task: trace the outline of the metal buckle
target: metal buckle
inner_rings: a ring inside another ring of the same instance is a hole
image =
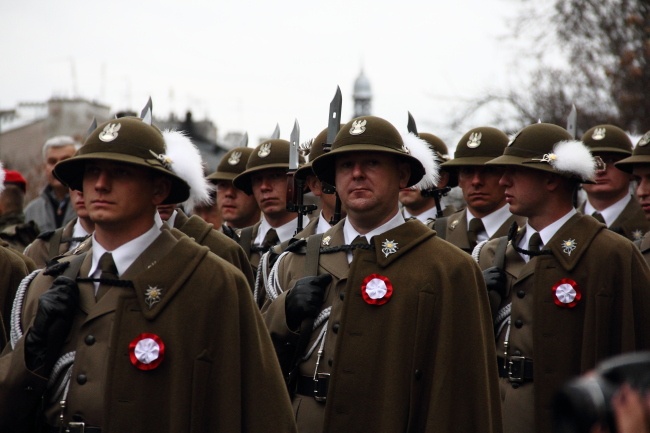
[[[314,399],[318,402],[326,402],[328,386],[330,374],[328,373],[317,373],[316,377],[314,380]]]
[[[512,383],[524,383],[525,357],[523,356],[510,356],[508,363],[508,380]]]

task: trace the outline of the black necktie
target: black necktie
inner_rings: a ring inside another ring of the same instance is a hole
[[[591,216],[601,223],[606,225],[606,223],[602,215],[602,214],[597,211],[594,211]]]
[[[529,241],[528,248],[530,251],[537,252],[539,251],[541,246],[542,246],[542,241],[541,237],[538,232],[536,232],[530,237]]]
[[[358,246],[365,246],[369,245],[369,244],[365,236],[361,235],[359,235],[352,241],[351,245]]]
[[[116,265],[115,264],[111,253],[107,252],[100,257],[98,266],[101,271],[100,279],[105,280],[117,280],[118,278]],[[111,285],[107,283],[102,281],[99,285],[96,296],[96,300],[98,300],[107,292]]]
[[[277,233],[275,229],[272,228],[267,231],[262,244],[262,248],[266,251],[275,245],[279,243],[279,239]]]
[[[471,250],[476,246],[478,233],[485,231],[485,229],[481,219],[479,218],[472,218],[469,223],[468,234],[468,238]]]

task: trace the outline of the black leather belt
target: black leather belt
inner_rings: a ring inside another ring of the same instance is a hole
[[[326,373],[318,373],[315,380],[313,377],[303,376],[298,376],[297,382],[296,393],[301,395],[313,397],[318,402],[326,402],[329,383],[330,374]]]
[[[499,372],[499,377],[506,378],[511,382],[516,383],[530,382],[533,381],[533,359],[520,356],[509,356],[506,361],[503,357],[497,357],[498,368]]]
[[[83,422],[68,422],[65,426],[61,427],[50,427],[50,433],[101,433],[101,428],[97,427],[88,426]]]

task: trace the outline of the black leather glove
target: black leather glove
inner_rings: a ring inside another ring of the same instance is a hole
[[[45,374],[49,373],[60,353],[61,348],[70,331],[74,316],[79,303],[79,290],[75,281],[65,276],[59,276],[54,280],[51,288],[40,296],[36,315],[34,321],[25,338],[25,358],[26,366],[32,371],[39,369]]]
[[[484,270],[483,271],[483,275],[488,291],[494,291],[498,293],[502,298],[505,297],[506,293],[507,278],[506,277],[505,271],[496,266],[493,266]]]
[[[318,276],[311,276],[302,278],[296,282],[295,286],[287,293],[285,301],[285,307],[286,323],[290,329],[296,330],[304,319],[316,317],[319,312],[324,299],[325,288],[329,285],[333,277],[329,274],[323,274]]]

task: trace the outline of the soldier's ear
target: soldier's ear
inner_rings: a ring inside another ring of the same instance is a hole
[[[410,178],[411,172],[411,165],[407,162],[401,162],[398,164],[399,180],[399,188],[402,189],[408,187],[408,182]]]
[[[162,204],[169,194],[171,190],[171,180],[166,177],[162,176],[156,176],[154,179],[153,195],[152,200],[156,206]]]

